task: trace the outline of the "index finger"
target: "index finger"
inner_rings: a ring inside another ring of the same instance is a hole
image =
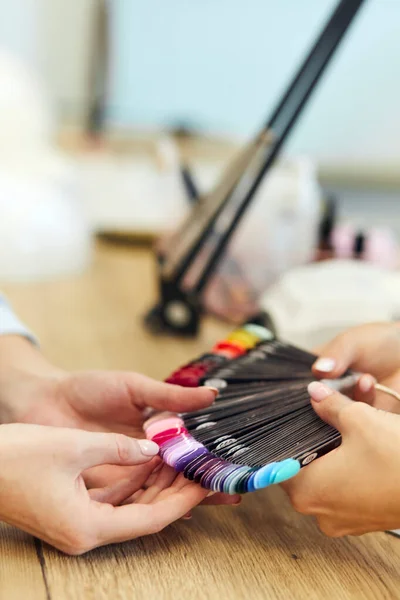
[[[218,394],[218,390],[206,386],[194,387],[184,387],[171,383],[156,381],[143,375],[135,373],[124,373],[119,375],[129,392],[136,406],[143,409],[149,407],[158,410],[177,412],[194,410],[206,407],[212,404]]]

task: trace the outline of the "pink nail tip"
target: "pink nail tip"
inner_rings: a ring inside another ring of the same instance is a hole
[[[146,431],[152,424],[171,418],[175,416],[175,413],[169,412],[163,412],[150,417],[144,422],[143,426],[143,430]]]
[[[184,427],[184,423],[182,419],[176,417],[174,418],[164,419],[160,421],[154,422],[149,425],[146,430],[146,436],[152,438],[156,435],[165,431],[172,429],[178,429]]]

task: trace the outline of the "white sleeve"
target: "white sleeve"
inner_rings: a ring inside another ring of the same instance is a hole
[[[38,343],[36,338],[18,318],[13,312],[10,306],[3,295],[0,294],[0,335],[19,335],[29,339],[32,343],[36,344]]]

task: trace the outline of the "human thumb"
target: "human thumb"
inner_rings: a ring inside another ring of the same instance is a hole
[[[76,445],[79,449],[78,466],[81,471],[100,465],[119,465],[126,466],[140,464],[147,462],[157,455],[159,448],[157,444],[148,440],[137,440],[121,434],[107,433],[96,433],[76,431]]]
[[[310,395],[313,408],[319,417],[326,422],[342,433],[344,433],[343,428],[343,422],[341,417],[344,410],[354,403],[352,400],[347,397],[326,384],[317,381],[309,384],[308,391]]]

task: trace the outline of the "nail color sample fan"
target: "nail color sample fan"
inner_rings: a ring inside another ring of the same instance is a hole
[[[314,379],[311,368],[316,358],[313,354],[276,339],[271,331],[257,323],[247,323],[214,346],[210,352],[192,361],[173,373],[166,381],[186,387],[196,387],[200,385],[217,388],[219,393],[215,402],[212,406],[193,412],[179,414],[161,413],[151,416],[144,425],[146,437],[159,445],[162,460],[189,479],[199,483],[206,489],[233,494],[251,492],[288,479],[296,475],[301,468],[340,445],[341,437],[339,432],[319,418],[311,406],[307,386]],[[343,391],[351,390],[359,376],[348,371],[343,377],[325,383]]]

